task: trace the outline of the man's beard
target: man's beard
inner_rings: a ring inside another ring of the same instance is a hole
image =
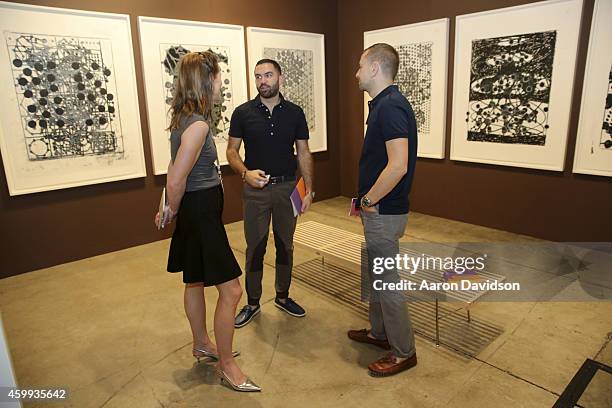
[[[261,86],[258,90],[259,95],[264,98],[271,98],[276,96],[279,92],[279,86],[278,81],[276,84],[268,87],[264,90],[261,89]]]

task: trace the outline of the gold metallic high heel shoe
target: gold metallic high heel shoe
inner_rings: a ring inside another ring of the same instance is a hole
[[[221,370],[217,369],[217,374],[220,376],[222,384],[226,383],[227,385],[235,391],[244,392],[260,392],[263,390],[259,386],[254,383],[251,379],[247,377],[247,379],[241,384],[234,384],[225,373]]]
[[[199,364],[202,358],[209,358],[214,360],[218,360],[219,359],[218,355],[212,352],[208,351],[204,349],[193,348],[192,350],[192,354],[196,359]],[[233,351],[232,354],[233,357],[236,357],[240,355],[240,351]],[[203,354],[202,356],[198,356],[193,353],[198,352]]]

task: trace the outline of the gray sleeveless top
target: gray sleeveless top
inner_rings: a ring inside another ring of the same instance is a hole
[[[197,160],[187,178],[186,185],[186,192],[199,190],[216,186],[221,183],[218,171],[215,163],[217,159],[217,152],[212,130],[210,130],[206,138]],[[197,121],[203,121],[208,123],[204,116],[197,114],[193,114],[182,120],[179,127],[171,132],[170,140],[171,144],[171,158],[174,163],[181,142],[181,137],[185,130],[192,124]]]

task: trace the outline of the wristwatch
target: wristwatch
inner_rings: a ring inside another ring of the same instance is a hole
[[[361,200],[361,206],[364,207],[371,207],[373,204],[371,200],[366,196],[363,196]]]

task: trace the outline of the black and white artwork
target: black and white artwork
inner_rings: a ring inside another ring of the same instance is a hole
[[[557,35],[556,30],[500,37],[473,40],[472,45],[469,98],[469,103],[465,118],[468,125],[467,140],[472,141],[545,146],[549,126],[548,115],[551,85]]]
[[[424,42],[422,43],[406,44],[395,47],[399,55],[399,67],[395,82],[401,92],[411,104],[414,112],[419,136],[430,134],[431,114],[432,66],[432,50],[433,42]]]
[[[58,159],[70,159],[75,157],[113,155],[113,159],[120,159],[124,151],[120,120],[118,114],[113,62],[109,55],[103,56],[103,42],[108,40],[67,36],[11,32],[5,32],[5,36],[23,132],[24,153],[30,161]]]
[[[308,124],[309,130],[311,132],[316,128],[315,118],[314,77],[313,50],[274,48],[263,48],[263,57],[276,60],[281,67],[284,79],[284,84],[281,91],[286,99],[300,106],[303,110]]]
[[[584,73],[579,121],[577,129],[573,168],[573,173],[612,177],[612,24],[612,3],[608,0],[595,0],[591,25],[587,57]]]
[[[457,16],[455,28],[455,57],[454,61],[451,159],[462,161],[555,171],[564,171],[574,86],[576,62],[583,4],[583,0],[556,0],[539,2]],[[601,124],[601,115],[596,121]]]
[[[190,52],[211,52],[216,55],[220,67],[222,100],[213,106],[211,128],[217,148],[220,164],[224,165],[228,163],[225,155],[232,113],[235,108],[248,100],[247,75],[245,52],[244,27],[240,26],[198,21],[168,19],[140,16],[138,20],[144,78],[153,170],[156,175],[166,174],[170,158],[170,110],[175,87],[176,71],[181,57]]]
[[[222,103],[214,106],[212,114],[213,136],[218,140],[227,141],[231,117],[233,110],[232,73],[230,61],[230,47],[199,45],[160,44],[161,65],[163,70],[162,78],[163,82],[165,104],[170,108],[173,96],[174,84],[178,62],[182,56],[190,52],[196,52],[209,51],[213,53],[217,56],[222,76],[222,86],[221,91],[223,98]]]
[[[601,135],[600,148],[608,150],[612,150],[612,68],[611,66],[609,75],[607,96],[605,102],[605,107],[602,128]]]
[[[0,144],[2,160],[10,195],[20,195],[144,177],[146,173],[139,110],[129,16],[125,15],[0,2],[0,66],[4,71],[0,78]]]
[[[323,34],[254,27],[247,27],[247,34],[249,69],[249,75],[251,79],[258,60],[265,58],[276,60],[281,67],[284,80],[280,90],[286,99],[298,105],[303,109],[309,132],[308,144],[311,152],[318,152],[327,150],[326,90],[325,81],[325,43]],[[257,96],[257,90],[253,79],[250,88],[251,99]]]
[[[446,104],[448,68],[447,62],[448,56],[448,39],[450,22],[448,18],[444,18],[364,32],[364,49],[378,43],[391,44],[397,51],[399,58],[399,67],[394,83],[412,106],[416,122],[419,141],[417,155],[421,157],[441,159],[445,154],[446,110]],[[364,91],[364,124],[369,111],[368,102],[372,99],[368,93]]]

